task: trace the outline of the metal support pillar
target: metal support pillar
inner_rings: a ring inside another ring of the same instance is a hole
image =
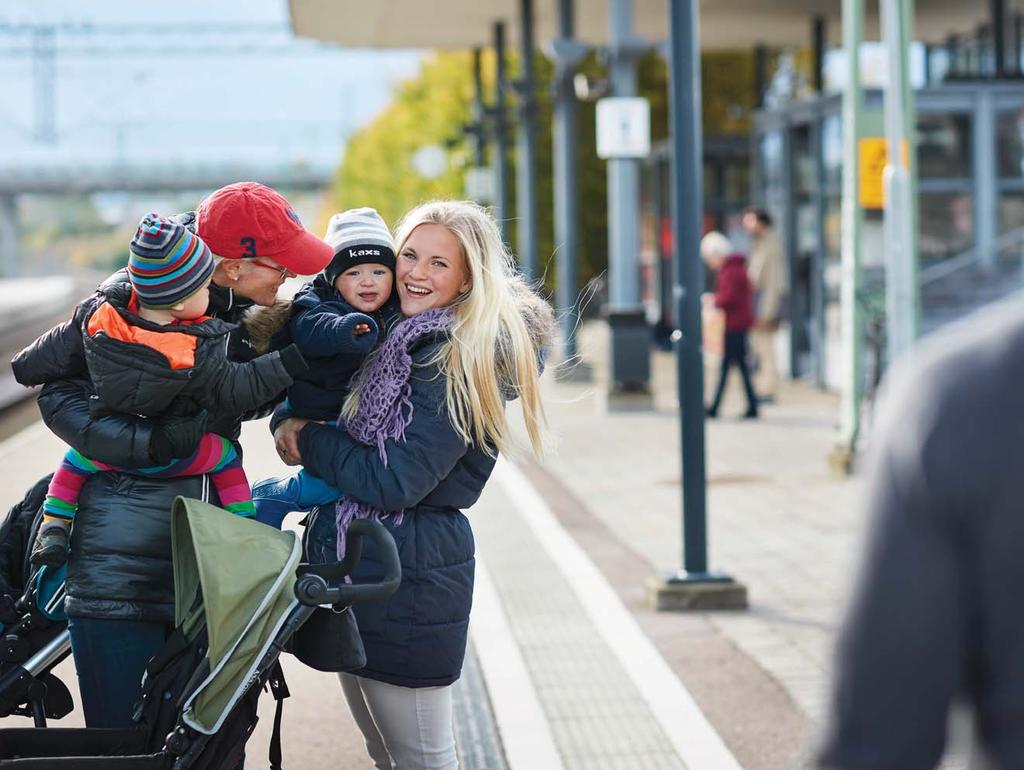
[[[574,0],[558,0],[558,37],[553,46],[555,65],[552,127],[554,231],[557,277],[557,304],[562,318],[563,359],[568,365],[558,372],[561,376],[586,378],[586,370],[581,368],[576,360],[577,353],[576,334],[579,321],[578,277],[579,233],[580,224],[578,190],[577,149],[578,133],[576,100],[573,83],[576,66],[588,49],[574,40]]]
[[[882,0],[881,7],[883,41],[887,52],[889,75],[884,94],[884,113],[888,160],[884,173],[885,194],[884,229],[886,272],[887,361],[891,364],[911,348],[918,335],[918,265],[915,232],[915,115],[913,92],[910,86],[909,61],[910,26],[913,18],[913,0]]]
[[[687,572],[707,573],[706,514],[706,489],[701,298],[704,286],[704,269],[700,258],[701,216],[703,205],[701,110],[701,82],[697,43],[698,6],[696,0],[672,0],[671,7],[672,63],[670,93],[672,157],[671,187],[674,230],[677,317],[682,334],[677,346],[677,382],[681,427],[683,494],[683,542],[684,566]]]
[[[37,143],[52,145],[57,142],[56,120],[56,28],[51,25],[33,27],[32,46],[34,90],[34,138]]]
[[[974,176],[975,248],[981,264],[989,267],[995,264],[998,226],[998,207],[997,184],[998,174],[996,154],[991,149],[992,137],[996,136],[994,99],[991,91],[982,88],[976,96],[975,121],[972,133],[972,148]]]
[[[1006,77],[1008,74],[1005,45],[1006,35],[1006,5],[1005,0],[990,0],[990,9],[991,21],[990,26],[992,33],[994,66],[993,73],[996,78]]]
[[[762,44],[757,44],[754,50],[754,73],[755,105],[758,109],[764,107],[765,99],[765,95],[768,79],[768,50],[766,46]]]
[[[15,195],[2,195],[0,199],[0,276],[7,278],[17,277],[20,273],[19,234],[17,206],[17,201]]]
[[[494,205],[503,240],[508,243],[508,220],[509,216],[507,182],[508,173],[507,169],[508,145],[506,119],[506,96],[508,84],[506,70],[505,27],[504,22],[497,21],[493,27],[496,68],[495,100],[493,107],[494,153]]]
[[[703,364],[701,345],[701,296],[704,278],[699,249],[703,203],[701,113],[701,83],[699,59],[698,0],[670,0],[671,67],[670,71],[671,187],[677,281],[675,292],[682,334],[677,344],[677,365],[682,457],[682,502],[683,568],[662,580],[648,579],[648,595],[657,609],[738,609],[747,607],[746,588],[725,574],[708,570],[707,550],[705,445],[704,438]]]
[[[1021,57],[1021,48],[1024,41],[1024,16],[1019,13],[1014,13],[1014,45],[1012,55],[1012,65],[1011,72],[1019,76],[1022,72]]]
[[[487,165],[486,154],[487,145],[485,123],[486,109],[484,99],[482,80],[482,70],[481,61],[482,53],[480,48],[473,48],[473,80],[474,84],[473,121],[472,135],[474,140],[474,151],[475,165],[482,168]]]
[[[960,49],[958,35],[950,34],[946,40],[947,59],[948,63],[946,77],[955,77],[961,75]]]
[[[863,388],[862,378],[862,322],[858,299],[861,281],[861,265],[862,214],[858,196],[859,172],[859,142],[863,109],[863,91],[860,72],[859,54],[863,38],[864,16],[864,0],[842,0],[842,33],[844,54],[847,60],[847,80],[842,96],[842,135],[843,157],[841,218],[841,246],[840,328],[842,369],[839,425],[836,450],[832,456],[833,467],[846,472],[851,471],[860,427],[860,406]]]
[[[521,76],[517,84],[518,95],[517,178],[516,188],[518,228],[518,251],[520,268],[528,281],[536,281],[539,277],[537,252],[536,139],[536,109],[534,95],[535,86],[533,69],[534,45],[533,22],[533,0],[520,0],[521,18]]]
[[[822,124],[820,120],[810,127],[811,152],[814,159],[815,188],[812,197],[815,222],[815,237],[817,245],[810,257],[811,307],[810,339],[815,383],[819,389],[827,389],[826,362],[827,354],[826,350],[827,330],[826,318],[827,292],[825,277],[825,265],[826,259],[824,245],[826,241],[825,227],[826,187],[826,174],[823,151]]]
[[[611,394],[639,393],[649,394],[650,367],[649,352],[650,336],[640,298],[638,253],[639,249],[639,162],[635,159],[612,158],[607,161],[609,268],[609,290],[607,314],[611,334],[609,387]],[[633,32],[634,0],[609,0],[609,76],[613,97],[634,97],[637,91],[636,61],[638,52]]]
[[[650,192],[651,207],[654,212],[654,239],[658,296],[659,317],[655,331],[658,346],[669,350],[672,332],[676,326],[673,322],[673,293],[674,285],[672,265],[668,261],[671,256],[665,248],[666,243],[663,234],[664,211],[668,210],[671,219],[670,201],[666,201],[666,177],[669,176],[670,154],[655,156],[650,164],[651,187]]]
[[[820,94],[824,92],[824,62],[827,30],[825,17],[817,15],[813,17],[811,34],[812,40],[812,53],[813,85],[815,93]]]

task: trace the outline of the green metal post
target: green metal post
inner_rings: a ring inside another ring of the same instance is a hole
[[[836,456],[841,464],[849,471],[859,430],[862,387],[862,323],[858,303],[858,291],[860,283],[860,262],[862,217],[858,195],[859,171],[859,142],[863,108],[863,91],[860,77],[859,54],[863,35],[864,17],[863,0],[842,0],[842,26],[843,48],[847,61],[847,83],[842,96],[843,156],[842,193],[841,285],[840,295],[842,358],[842,384]]]
[[[913,0],[882,0],[881,7],[883,39],[888,54],[889,76],[884,95],[885,125],[888,155],[884,178],[885,185],[884,234],[886,269],[886,300],[888,363],[892,363],[912,346],[918,335],[919,295],[915,224],[915,151],[914,144],[915,114],[913,94],[909,76],[909,58],[910,26],[912,22]]]

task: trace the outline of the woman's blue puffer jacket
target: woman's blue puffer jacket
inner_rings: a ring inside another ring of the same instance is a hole
[[[444,686],[459,678],[465,653],[474,579],[474,541],[469,522],[461,511],[476,503],[496,461],[479,447],[468,446],[452,427],[445,403],[445,381],[434,366],[424,366],[441,340],[430,340],[413,349],[412,400],[414,411],[403,442],[387,441],[388,464],[382,464],[376,448],[363,445],[341,430],[311,422],[303,428],[298,439],[305,468],[356,499],[382,510],[406,510],[403,523],[396,527],[392,521],[385,521],[398,546],[403,572],[401,587],[388,601],[355,605],[354,609],[367,653],[367,665],[357,675],[406,687]],[[356,582],[380,580],[383,572],[373,544],[365,541],[363,555],[354,576]],[[319,515],[315,532],[309,533],[314,542],[334,546],[333,516]]]

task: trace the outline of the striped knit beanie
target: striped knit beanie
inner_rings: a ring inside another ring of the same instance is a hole
[[[151,212],[143,218],[131,243],[128,270],[129,278],[142,306],[153,308],[169,308],[184,301],[202,288],[212,276],[214,263],[211,251],[201,239],[180,224]]]
[[[377,211],[371,208],[356,208],[331,216],[324,240],[334,248],[335,255],[323,272],[328,282],[333,284],[338,275],[353,266],[360,264],[382,264],[394,271],[395,267],[394,241],[386,224]]]

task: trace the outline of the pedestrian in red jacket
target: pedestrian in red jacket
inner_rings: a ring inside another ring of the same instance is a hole
[[[725,313],[725,336],[724,355],[721,363],[719,380],[713,401],[706,411],[708,417],[716,418],[731,366],[735,363],[740,370],[749,406],[743,417],[749,419],[758,418],[757,398],[754,392],[747,362],[748,354],[748,333],[753,324],[753,291],[747,273],[745,255],[735,251],[729,240],[719,232],[713,230],[702,239],[700,248],[702,259],[717,273],[714,303]]]

